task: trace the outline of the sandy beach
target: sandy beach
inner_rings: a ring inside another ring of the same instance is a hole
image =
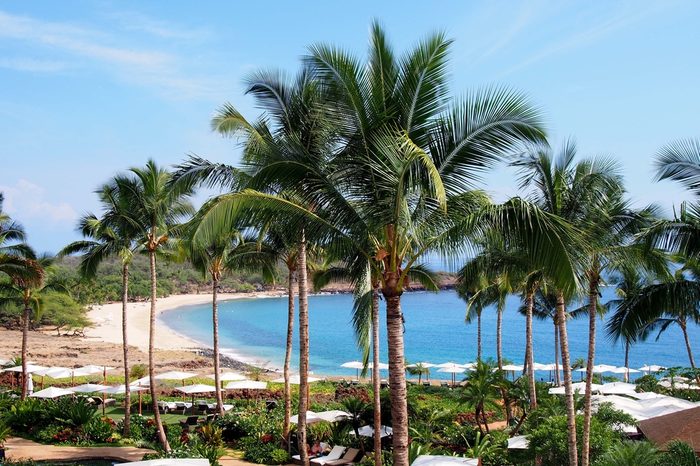
[[[203,347],[203,345],[171,330],[158,317],[163,313],[182,306],[211,303],[212,298],[211,294],[187,294],[185,295],[175,295],[158,299],[157,304],[156,339],[155,348],[165,350],[190,350]],[[102,305],[94,305],[88,314],[88,318],[93,322],[93,326],[85,330],[85,338],[98,340],[104,342],[122,344],[122,306],[121,301]],[[147,351],[149,342],[149,328],[150,302],[128,303],[128,325],[129,345],[134,346],[143,351]],[[243,298],[281,296],[281,291],[266,291],[253,293],[225,293],[219,294],[219,300],[223,301]]]
[[[57,365],[70,367],[86,364],[120,365],[122,358],[122,335],[121,302],[93,305],[87,315],[94,325],[84,329],[84,336],[57,336],[56,331],[46,330],[29,332],[28,350],[31,360],[42,365]],[[205,346],[170,329],[157,316],[156,325],[156,343],[158,367],[167,370],[174,368],[188,368],[192,369],[207,367],[211,364],[211,357],[202,357],[202,350]],[[131,364],[146,363],[149,340],[149,324],[150,302],[128,303],[128,329]],[[187,294],[159,298],[157,302],[157,315],[182,306],[211,303],[211,294]],[[19,355],[21,346],[21,331],[1,329],[0,334],[0,360]],[[274,297],[283,295],[282,291],[266,291],[251,293],[223,293],[219,295],[220,301],[256,297]],[[228,352],[227,357],[246,364],[255,364],[254,360],[237,356]]]

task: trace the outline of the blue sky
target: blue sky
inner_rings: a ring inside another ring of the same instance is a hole
[[[279,68],[294,72],[309,43],[330,42],[354,51],[359,56],[366,52],[369,23],[376,18],[383,23],[397,50],[404,50],[428,33],[441,29],[455,40],[451,57],[451,77],[455,96],[485,85],[503,84],[525,92],[544,112],[551,141],[556,145],[569,136],[576,138],[581,156],[606,155],[617,157],[624,169],[631,196],[640,205],[656,201],[667,209],[689,196],[672,183],[652,183],[652,155],[664,144],[677,138],[700,137],[698,123],[700,103],[700,3],[693,1],[632,2],[490,1],[285,2],[91,1],[14,1],[0,2],[0,190],[6,194],[5,210],[23,223],[35,248],[52,252],[78,237],[73,228],[79,215],[98,208],[93,190],[116,172],[145,162],[150,156],[162,164],[175,164],[190,152],[218,161],[237,162],[235,144],[210,132],[209,121],[215,109],[228,100],[251,117],[258,112],[242,91],[242,78],[257,68]],[[484,187],[498,199],[515,193],[514,172],[501,166],[486,177]]]

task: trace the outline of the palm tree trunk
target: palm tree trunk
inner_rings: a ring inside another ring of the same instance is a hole
[[[157,291],[156,262],[155,251],[149,251],[151,290],[150,317],[149,322],[149,350],[148,354],[149,366],[149,376],[150,392],[152,399],[154,418],[156,424],[159,441],[166,452],[170,452],[170,447],[165,433],[158,408],[157,391],[155,376],[155,361],[154,354],[155,326]]]
[[[630,346],[630,342],[628,338],[626,338],[625,341],[625,358],[624,363],[625,367],[627,370],[625,374],[624,380],[627,384],[629,381],[629,358]]]
[[[390,287],[382,289],[387,305],[387,333],[389,357],[389,379],[391,399],[391,411],[393,434],[393,466],[408,466],[409,462],[408,449],[408,423],[407,400],[405,373],[403,326],[403,317],[400,305],[400,294]]]
[[[568,438],[569,466],[578,466],[578,460],[575,410],[574,399],[574,394],[572,388],[572,375],[571,370],[567,330],[565,314],[566,313],[563,292],[557,292],[556,310],[559,332],[564,379],[567,417]]]
[[[589,330],[588,353],[584,401],[584,419],[581,458],[581,466],[588,466],[590,455],[590,429],[592,412],[591,403],[591,388],[593,380],[593,370],[595,354],[596,330],[597,307],[598,297],[598,283],[597,276],[592,275],[589,280],[589,304],[588,308],[589,316]]]
[[[124,377],[125,393],[125,412],[123,426],[123,434],[126,438],[130,436],[131,393],[129,382],[128,342],[127,312],[128,298],[129,274],[129,264],[124,262],[122,272],[122,328],[123,350]]]
[[[288,285],[287,283],[288,299],[287,332],[285,356],[283,371],[284,381],[284,409],[283,432],[283,439],[289,444],[290,421],[291,415],[291,396],[290,373],[290,367],[293,343],[293,332],[295,311],[294,294],[294,280],[295,266],[288,264]]]
[[[27,349],[28,345],[29,323],[31,308],[28,304],[25,304],[23,311],[22,344],[21,352],[22,366],[22,377],[21,400],[24,400],[27,396],[28,385],[27,362]]]
[[[700,374],[697,373],[695,363],[687,330],[687,325],[685,321],[679,322],[683,334],[691,368],[693,371],[697,383],[700,384]]]
[[[298,277],[299,297],[299,350],[300,354],[299,373],[300,380],[299,391],[298,436],[298,445],[302,466],[309,466],[309,459],[307,449],[307,430],[306,413],[308,409],[308,397],[307,399],[308,383],[309,343],[308,319],[307,283],[306,248],[306,244],[304,231],[302,229],[298,255],[298,268],[297,273]]]
[[[527,294],[526,301],[527,301],[526,320],[526,366],[529,389],[530,401],[530,409],[533,410],[537,408],[537,403],[536,386],[534,370],[534,362],[533,333],[532,328],[533,320],[534,298],[534,293],[531,292]]]
[[[212,312],[213,334],[213,351],[215,380],[215,393],[217,405],[217,411],[222,417],[224,414],[220,375],[219,335],[218,308],[218,295],[219,281],[215,275],[212,279]]]
[[[497,333],[496,337],[497,351],[497,365],[499,369],[502,369],[503,364],[502,351],[502,332],[503,310],[504,310],[500,300],[499,301],[497,311]]]
[[[372,330],[373,378],[373,406],[374,412],[373,416],[374,424],[374,458],[375,466],[381,466],[382,461],[381,454],[381,401],[379,364],[379,286],[373,286],[372,311]]]
[[[556,317],[555,315],[554,324],[554,344],[555,382],[556,386],[561,386],[560,373],[560,356],[559,352],[560,348],[559,339],[559,326],[558,326]]]
[[[481,311],[477,312],[477,360],[480,361],[482,360],[482,336],[481,315]]]

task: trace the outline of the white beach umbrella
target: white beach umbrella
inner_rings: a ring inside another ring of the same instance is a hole
[[[145,376],[130,383],[129,385],[132,386],[146,386],[146,387],[150,386],[150,378],[149,376]]]
[[[318,412],[308,411],[306,413],[306,419],[308,424],[311,424],[321,422],[327,422],[332,423],[341,421],[349,418],[350,414],[344,411],[338,410],[331,410],[329,411]],[[290,423],[294,424],[298,423],[298,415],[290,416]]]
[[[89,393],[102,392],[111,387],[100,384],[96,384],[88,383],[69,388],[71,391],[77,393]]]
[[[572,383],[572,389],[573,393],[578,392],[581,394],[585,393],[586,386],[585,382]],[[563,386],[558,387],[550,388],[548,392],[550,394],[565,395],[565,387]],[[602,385],[593,383],[591,386],[591,392],[600,392],[603,386]]]
[[[124,384],[120,385],[107,387],[103,392],[107,394],[125,394],[125,385]],[[130,392],[139,391],[146,391],[150,389],[148,387],[134,386],[130,386]]]
[[[340,367],[354,369],[356,369],[356,378],[359,379],[359,370],[363,369],[364,368],[364,364],[362,362],[358,361],[349,361],[340,365]]]
[[[169,371],[155,376],[154,379],[159,380],[180,380],[184,381],[186,379],[196,376],[198,374],[180,371]]]
[[[115,369],[114,367],[106,366],[102,366],[94,365],[90,364],[85,366],[80,367],[73,370],[74,376],[84,376],[98,374],[104,374],[108,371]]]
[[[447,366],[441,367],[437,372],[446,373],[451,373],[452,384],[454,387],[456,380],[456,373],[463,373],[467,370],[464,366],[452,363],[454,364]]]
[[[28,396],[35,398],[40,398],[49,399],[56,398],[62,396],[68,395],[72,395],[74,393],[70,390],[64,389],[52,386],[34,393]]]
[[[418,362],[420,363],[411,364],[408,366],[407,367],[415,366],[419,364],[423,367],[428,368],[432,368],[437,367],[437,365],[429,362]]]
[[[502,370],[506,371],[510,371],[519,372],[523,371],[524,367],[525,366],[519,365],[507,364],[509,365],[506,365],[502,366]]]
[[[477,466],[481,464],[480,460],[477,458],[470,458],[440,455],[419,455],[412,464],[412,466]]]
[[[373,426],[367,425],[358,429],[359,435],[365,437],[374,437],[374,431]],[[382,425],[380,428],[380,436],[383,438],[392,435],[393,431],[391,427]],[[350,430],[349,434],[354,436],[355,432]]]
[[[535,362],[533,364],[533,369],[536,371],[549,371],[553,370],[554,364],[543,364]]]
[[[508,443],[507,448],[510,450],[525,450],[529,448],[529,444],[528,437],[523,435],[518,435],[508,439]]]
[[[613,370],[611,370],[608,372],[620,374],[633,373],[640,373],[640,371],[638,370],[626,367],[617,367]]]
[[[27,365],[27,371],[25,371],[29,374],[33,373],[37,371],[48,369],[48,367],[44,366],[37,365],[30,363],[28,364]],[[21,365],[17,366],[16,366],[4,369],[4,371],[9,372],[23,372],[23,369]]]
[[[665,369],[665,367],[657,365],[646,365],[639,368],[640,371],[651,373],[653,372],[657,372],[661,371]]]
[[[460,364],[450,361],[451,362],[439,363],[441,364],[436,364],[435,367],[442,368],[458,366],[462,366]]]
[[[299,385],[300,383],[300,376],[297,374],[290,376],[290,384]],[[310,376],[308,376],[308,383],[311,383],[320,381],[323,379]],[[280,377],[272,380],[273,383],[284,383],[284,377]]]
[[[51,375],[51,373],[56,373],[60,372],[69,371],[69,369],[65,367],[57,366],[52,366],[44,369],[34,371],[33,373],[38,376],[48,376],[53,378],[57,378]]]
[[[0,366],[2,366],[6,365],[10,363],[10,360],[0,359]]]
[[[610,383],[603,384],[599,392],[606,395],[621,394],[626,395],[631,393],[635,393],[637,386],[633,384],[622,382],[614,382]]]
[[[242,381],[237,381],[229,382],[225,387],[226,389],[233,390],[244,389],[248,390],[252,390],[267,389],[267,383],[263,381],[244,380]]]
[[[245,376],[241,374],[236,372],[228,371],[229,372],[224,372],[219,375],[219,381],[235,381],[246,380]],[[215,374],[210,374],[205,377],[214,380],[215,378]]]
[[[604,373],[609,372],[611,373],[618,369],[617,368],[617,367],[611,365],[602,364],[598,365],[594,365],[593,368],[593,373]]]
[[[216,387],[212,385],[198,384],[194,384],[196,385],[192,385],[180,387],[176,387],[175,390],[179,391],[186,394],[191,394],[210,393],[216,391]]]
[[[379,370],[387,370],[389,369],[389,365],[386,363],[382,363],[381,361],[378,365]],[[373,363],[369,363],[368,366],[369,370],[373,368]]]

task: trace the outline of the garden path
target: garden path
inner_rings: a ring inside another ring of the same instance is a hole
[[[11,460],[30,459],[37,461],[54,460],[76,460],[95,459],[97,458],[128,462],[141,460],[146,453],[154,453],[154,450],[132,447],[77,447],[67,446],[45,445],[21,438],[13,437],[6,440],[5,445],[6,457]]]

